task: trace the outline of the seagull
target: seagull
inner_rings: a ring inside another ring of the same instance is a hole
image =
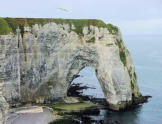
[[[69,10],[62,8],[57,8],[60,10],[65,12],[69,12]]]

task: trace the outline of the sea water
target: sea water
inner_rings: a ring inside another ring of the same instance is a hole
[[[135,64],[138,77],[138,84],[142,95],[150,95],[153,97],[148,101],[150,102],[146,103],[139,107],[133,110],[131,110],[124,112],[115,112],[109,113],[105,111],[107,110],[101,110],[100,115],[98,116],[100,119],[104,119],[105,122],[110,119],[119,121],[122,124],[162,124],[162,36],[124,36],[124,42],[129,50],[133,59],[134,63]],[[88,86],[96,88],[97,89],[92,89],[84,90],[84,94],[88,95],[92,95],[95,97],[99,98],[103,98],[104,96],[101,88],[95,74],[95,70],[91,67],[87,67],[82,70],[79,72],[80,77],[75,79],[73,82],[76,83],[84,83],[81,85],[88,85]]]

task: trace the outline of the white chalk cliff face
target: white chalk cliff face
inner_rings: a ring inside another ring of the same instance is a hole
[[[112,32],[105,27],[101,27],[89,24],[90,25],[82,27],[81,35],[74,31],[77,29],[76,25],[71,25],[67,23],[59,24],[54,22],[50,22],[42,25],[34,24],[30,27],[26,26],[22,29],[17,28],[16,33],[12,33],[4,35],[0,35],[0,70],[0,74],[1,82],[3,82],[3,87],[1,92],[3,93],[3,98],[0,94],[0,100],[5,98],[8,103],[21,102],[33,102],[40,103],[53,101],[67,96],[67,91],[70,84],[81,69],[87,66],[92,66],[96,71],[96,75],[99,81],[104,93],[106,99],[109,104],[111,109],[119,110],[120,108],[124,108],[128,103],[130,104],[132,100],[132,96],[137,98],[140,94],[139,89],[137,85],[137,78],[134,65],[131,58],[130,54],[124,44],[119,30],[115,34],[112,28]],[[4,107],[0,105],[0,108]]]
[[[0,124],[4,124],[5,122],[8,109],[8,105],[5,99],[2,94],[2,84],[4,83],[0,82]]]

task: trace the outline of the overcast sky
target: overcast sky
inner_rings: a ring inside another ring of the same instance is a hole
[[[101,19],[107,23],[112,23],[120,27],[122,34],[127,35],[162,35],[162,0],[1,0],[0,15],[2,17],[36,17],[69,18],[76,18]]]

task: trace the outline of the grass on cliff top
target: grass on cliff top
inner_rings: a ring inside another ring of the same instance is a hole
[[[0,34],[5,34],[3,35],[8,34],[12,31],[11,30],[8,24],[4,19],[0,18]]]
[[[21,26],[30,26],[30,27],[35,24],[38,24],[42,25],[46,24],[50,22],[55,22],[57,24],[69,24],[71,28],[72,25],[76,26],[75,27],[75,29],[71,29],[71,30],[76,32],[77,34],[82,35],[83,35],[83,27],[92,25],[94,26],[107,28],[111,34],[117,34],[119,30],[118,29],[117,27],[111,24],[105,24],[102,20],[92,19],[61,19],[39,18],[10,18],[6,17],[8,18],[0,18],[0,35],[2,35],[6,34],[10,32],[16,33],[16,29]]]

